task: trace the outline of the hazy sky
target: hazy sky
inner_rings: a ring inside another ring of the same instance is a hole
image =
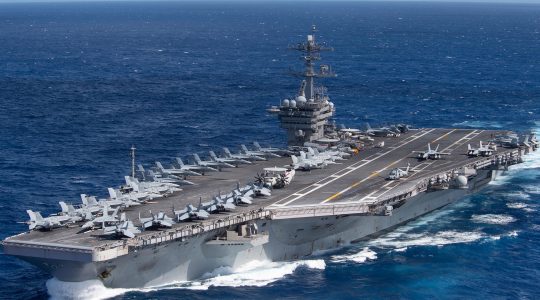
[[[237,2],[241,1],[246,2],[265,1],[269,2],[274,1],[292,1],[290,0],[0,0],[0,3],[10,3],[33,2],[96,2],[119,1],[137,1],[141,2],[170,1],[188,1],[192,2],[203,1],[213,1],[226,2],[228,1]],[[348,1],[353,2],[357,1],[384,2],[398,1],[403,2],[467,2],[476,3],[480,2],[487,3],[535,3],[540,4],[540,0],[336,0],[339,1]],[[333,0],[292,0],[295,1],[323,1],[330,2]]]
[[[540,0],[337,0],[340,1],[364,1],[379,2],[383,1],[388,2],[394,1],[415,2],[471,2],[500,3],[539,3],[540,5]],[[118,1],[138,1],[142,2],[163,1],[188,1],[192,2],[203,1],[215,1],[226,2],[231,0],[0,0],[0,3],[5,2],[13,3],[24,2],[95,2]],[[234,2],[245,1],[243,2],[266,1],[270,2],[273,1],[292,1],[290,0],[232,0]],[[329,2],[333,0],[294,0],[297,1],[325,1]]]

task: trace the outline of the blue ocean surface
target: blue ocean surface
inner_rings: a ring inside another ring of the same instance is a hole
[[[495,4],[368,2],[102,2],[88,3],[0,4],[0,235],[2,239],[26,230],[26,209],[40,210],[45,215],[59,210],[58,201],[78,202],[80,192],[105,196],[107,187],[121,184],[130,167],[129,148],[135,144],[139,161],[148,165],[155,160],[170,161],[172,157],[224,146],[232,147],[255,140],[281,147],[287,141],[274,116],[266,114],[264,109],[297,92],[299,80],[286,75],[289,67],[303,67],[297,53],[286,50],[288,45],[303,40],[313,24],[317,24],[319,38],[335,48],[335,52],[323,53],[324,62],[331,64],[339,76],[325,82],[337,109],[336,122],[354,126],[404,122],[420,127],[506,128],[518,131],[540,130],[540,4]],[[0,255],[0,299],[83,298],[150,299],[306,299],[402,298],[407,299],[536,299],[540,298],[540,155],[532,155],[482,192],[413,221],[371,241],[292,262],[254,263],[239,270],[219,269],[199,281],[174,283],[165,287],[132,290],[108,289],[97,283],[70,284],[59,282],[28,264],[8,256]]]

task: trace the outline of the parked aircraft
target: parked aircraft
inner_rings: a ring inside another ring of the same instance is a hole
[[[230,150],[226,147],[223,148],[226,157],[229,158],[240,159],[248,161],[254,160],[261,161],[265,161],[266,159],[267,158],[257,156],[255,155],[249,155],[241,153],[234,154],[230,152]]]
[[[125,213],[122,213],[120,220],[120,222],[114,225],[110,226],[103,226],[103,235],[114,236],[119,238],[124,237],[133,238],[136,234],[141,232],[131,221],[127,219]]]
[[[72,222],[70,216],[50,216],[45,218],[41,216],[40,212],[35,212],[31,210],[27,210],[27,213],[31,219],[25,223],[29,226],[29,230],[49,230],[60,227],[65,226]]]
[[[438,144],[435,150],[431,149],[431,146],[428,142],[428,150],[426,151],[413,151],[413,153],[418,153],[418,158],[423,160],[430,159],[435,160],[439,159],[443,156],[446,155],[450,155],[450,153],[446,153],[440,152],[438,150],[439,146]]]
[[[140,213],[139,211],[139,220],[141,224],[143,229],[153,228],[166,227],[171,227],[174,223],[174,221],[163,212],[161,211],[157,214],[153,214],[150,210],[151,217],[145,218],[141,218]]]

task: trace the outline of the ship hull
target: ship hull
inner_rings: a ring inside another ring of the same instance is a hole
[[[274,220],[257,220],[259,231],[268,235],[268,240],[260,245],[247,245],[243,244],[222,246],[209,245],[208,241],[214,238],[217,232],[208,232],[183,241],[174,241],[169,243],[142,248],[112,260],[101,262],[82,262],[54,259],[31,258],[22,256],[21,258],[49,272],[55,277],[62,281],[78,282],[87,280],[100,279],[105,286],[126,288],[155,286],[196,279],[220,267],[226,266],[234,268],[254,260],[265,261],[282,261],[298,259],[320,251],[335,249],[360,240],[365,240],[399,225],[447,205],[479,190],[501,173],[501,171],[479,171],[466,189],[448,189],[421,193],[410,199],[403,205],[394,209],[391,216],[366,216],[350,215]]]

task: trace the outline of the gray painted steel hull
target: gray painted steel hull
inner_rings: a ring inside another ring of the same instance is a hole
[[[479,171],[478,175],[470,181],[468,189],[451,189],[422,193],[410,199],[404,204],[394,210],[391,216],[335,216],[277,220],[257,220],[259,230],[268,234],[268,242],[256,246],[237,245],[216,247],[205,243],[216,235],[216,231],[205,233],[185,241],[176,241],[160,245],[150,246],[109,261],[93,263],[62,260],[49,260],[25,257],[20,257],[49,272],[61,281],[82,281],[100,278],[106,286],[126,288],[130,287],[153,286],[195,279],[222,266],[236,267],[254,260],[262,260],[277,261],[292,260],[307,256],[317,251],[334,249],[374,235],[442,207],[477,191],[498,175],[502,171]]]

